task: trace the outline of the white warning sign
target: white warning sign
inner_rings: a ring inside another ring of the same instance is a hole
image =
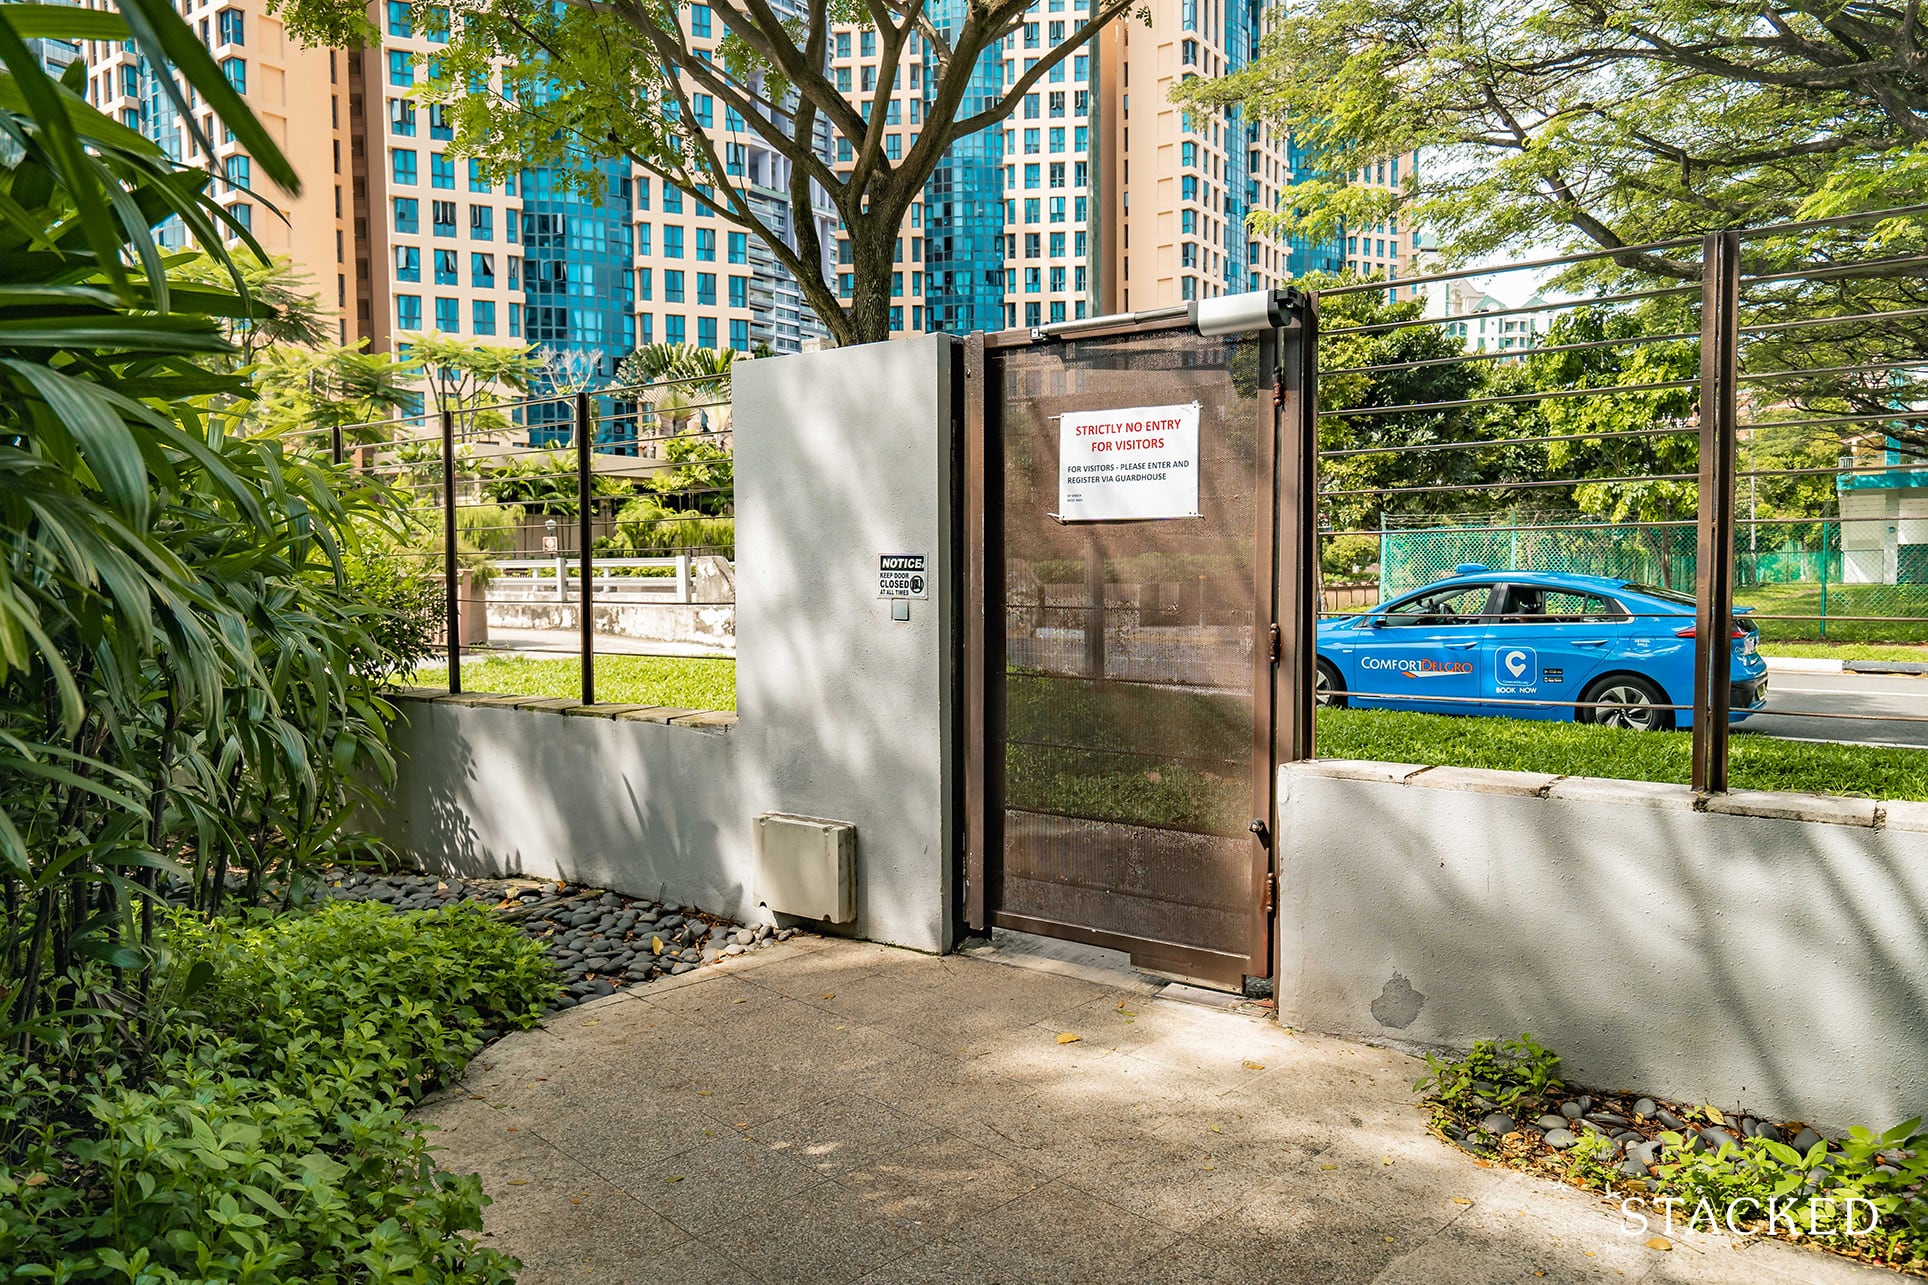
[[[885,598],[912,598],[925,599],[930,597],[925,555],[898,554],[894,555],[880,555],[879,584],[879,596]]]
[[[1060,420],[1060,481],[1058,518],[1063,521],[1136,520],[1198,517],[1198,457],[1199,403],[1103,411],[1066,413]]]

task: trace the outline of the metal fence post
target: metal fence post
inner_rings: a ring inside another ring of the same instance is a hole
[[[1699,792],[1724,792],[1728,787],[1729,714],[1731,705],[1735,498],[1737,443],[1738,314],[1741,240],[1737,231],[1712,233],[1705,239],[1700,337],[1699,452],[1694,718],[1692,741],[1692,787]]]
[[[578,391],[575,410],[575,441],[578,472],[580,600],[581,660],[581,700],[584,705],[594,704],[594,643],[592,543],[592,463],[591,440],[593,429],[590,392]]]
[[[1832,540],[1829,531],[1829,524],[1823,521],[1822,528],[1820,582],[1820,606],[1819,635],[1822,640],[1826,639],[1829,579],[1829,563]]]
[[[1285,348],[1278,391],[1277,421],[1282,429],[1277,467],[1280,567],[1283,591],[1279,605],[1280,657],[1278,680],[1277,758],[1282,763],[1312,758],[1315,752],[1316,641],[1319,538],[1317,511],[1317,382],[1318,298],[1309,291],[1302,296],[1295,325],[1281,332]]]
[[[461,694],[461,603],[456,520],[454,428],[454,412],[446,407],[441,414],[441,449],[443,476],[444,555],[447,611],[446,616],[449,692],[453,694]]]
[[[344,437],[342,425],[338,422],[331,425],[331,442],[333,463],[338,466],[344,463],[345,456]]]

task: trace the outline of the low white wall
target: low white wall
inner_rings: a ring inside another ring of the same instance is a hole
[[[521,875],[572,880],[744,917],[757,917],[748,817],[742,804],[736,742],[730,717],[624,707],[582,707],[571,702],[481,695],[450,696],[419,691],[402,694],[392,738],[401,773],[383,831],[396,847],[440,868],[467,875]]]
[[[408,700],[395,737],[401,772],[388,825],[393,843],[422,861],[476,871],[557,875],[742,916],[755,912],[752,819],[764,812],[798,813],[850,822],[856,832],[857,919],[838,931],[929,951],[948,950],[952,937],[955,633],[950,613],[953,557],[952,341],[943,335],[748,362],[734,376],[738,718],[675,718],[635,709],[600,718],[560,701]],[[878,592],[879,555],[925,554],[931,590],[899,619]]]
[[[1595,1087],[1637,1089],[1836,1128],[1858,1123],[1885,1128],[1928,1109],[1928,805],[1763,793],[1700,798],[1684,787],[1406,765],[1324,762],[1283,766],[1279,777],[1279,1018],[1292,1027],[1415,1049],[1468,1046],[1475,1039],[1530,1032],[1563,1056],[1568,1078]]]

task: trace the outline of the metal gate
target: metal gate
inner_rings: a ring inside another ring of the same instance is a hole
[[[1269,830],[1275,779],[1275,669],[1281,653],[1298,653],[1299,620],[1279,626],[1279,330],[1201,335],[1192,309],[1162,315],[971,338],[965,346],[965,915],[970,928],[1006,927],[1126,950],[1141,966],[1227,985],[1270,974],[1272,887]],[[1061,512],[1060,467],[1076,456],[1086,413],[1197,406],[1196,515],[1078,521]]]

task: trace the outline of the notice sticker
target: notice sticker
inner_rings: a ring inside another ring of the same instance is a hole
[[[1058,516],[1061,521],[1146,520],[1199,517],[1198,446],[1200,405],[1192,404],[1067,413],[1060,419],[1060,483]]]
[[[928,577],[926,567],[926,555],[880,555],[879,596],[883,598],[928,598]]]

